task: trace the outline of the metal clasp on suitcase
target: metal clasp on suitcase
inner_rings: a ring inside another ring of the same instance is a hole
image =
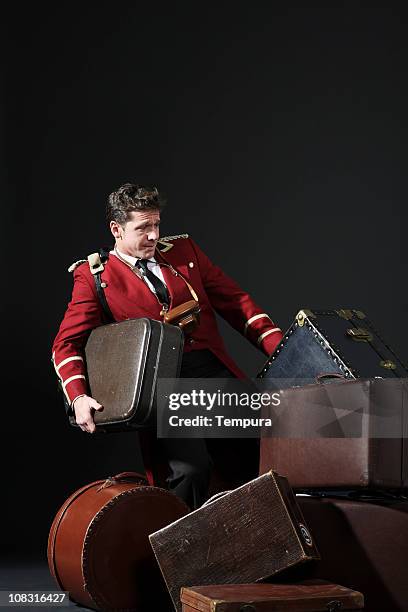
[[[363,328],[351,328],[347,329],[346,334],[354,340],[358,342],[372,342],[373,338],[372,334],[367,330]]]
[[[326,605],[328,612],[334,612],[342,607],[342,603],[338,600],[332,600]]]

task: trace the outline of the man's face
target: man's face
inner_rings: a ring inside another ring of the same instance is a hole
[[[152,211],[133,211],[128,214],[128,220],[124,227],[113,221],[110,224],[110,229],[116,240],[117,248],[125,254],[140,258],[147,259],[151,258],[154,254],[156,245],[159,238],[160,211],[150,210]]]

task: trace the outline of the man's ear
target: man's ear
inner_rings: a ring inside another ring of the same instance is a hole
[[[123,229],[116,221],[111,221],[110,224],[110,229],[112,234],[116,240],[120,239]]]

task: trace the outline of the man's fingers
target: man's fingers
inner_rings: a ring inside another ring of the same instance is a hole
[[[91,433],[91,434],[95,432],[95,428],[96,429],[94,424],[89,425],[87,424],[83,425],[80,425],[81,430],[87,433]]]
[[[94,433],[94,432],[96,428],[94,422],[91,420],[87,420],[89,421],[78,422],[77,420],[77,423],[82,431],[89,433]]]
[[[93,415],[95,411],[103,411],[103,406],[98,402],[94,399],[88,396],[82,396],[77,399],[74,404],[74,409],[76,421],[81,430],[88,433],[94,433],[96,430],[95,424],[93,419]]]

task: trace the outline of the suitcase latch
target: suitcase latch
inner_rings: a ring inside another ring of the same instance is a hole
[[[342,603],[338,600],[332,600],[326,605],[328,612],[334,612],[338,610],[342,607]]]
[[[380,361],[380,366],[386,369],[393,370],[397,369],[396,368],[396,364],[393,361],[389,360],[384,360]]]
[[[351,328],[347,329],[346,334],[354,340],[360,342],[370,342],[374,339],[373,338],[372,334],[367,330],[363,328]]]

